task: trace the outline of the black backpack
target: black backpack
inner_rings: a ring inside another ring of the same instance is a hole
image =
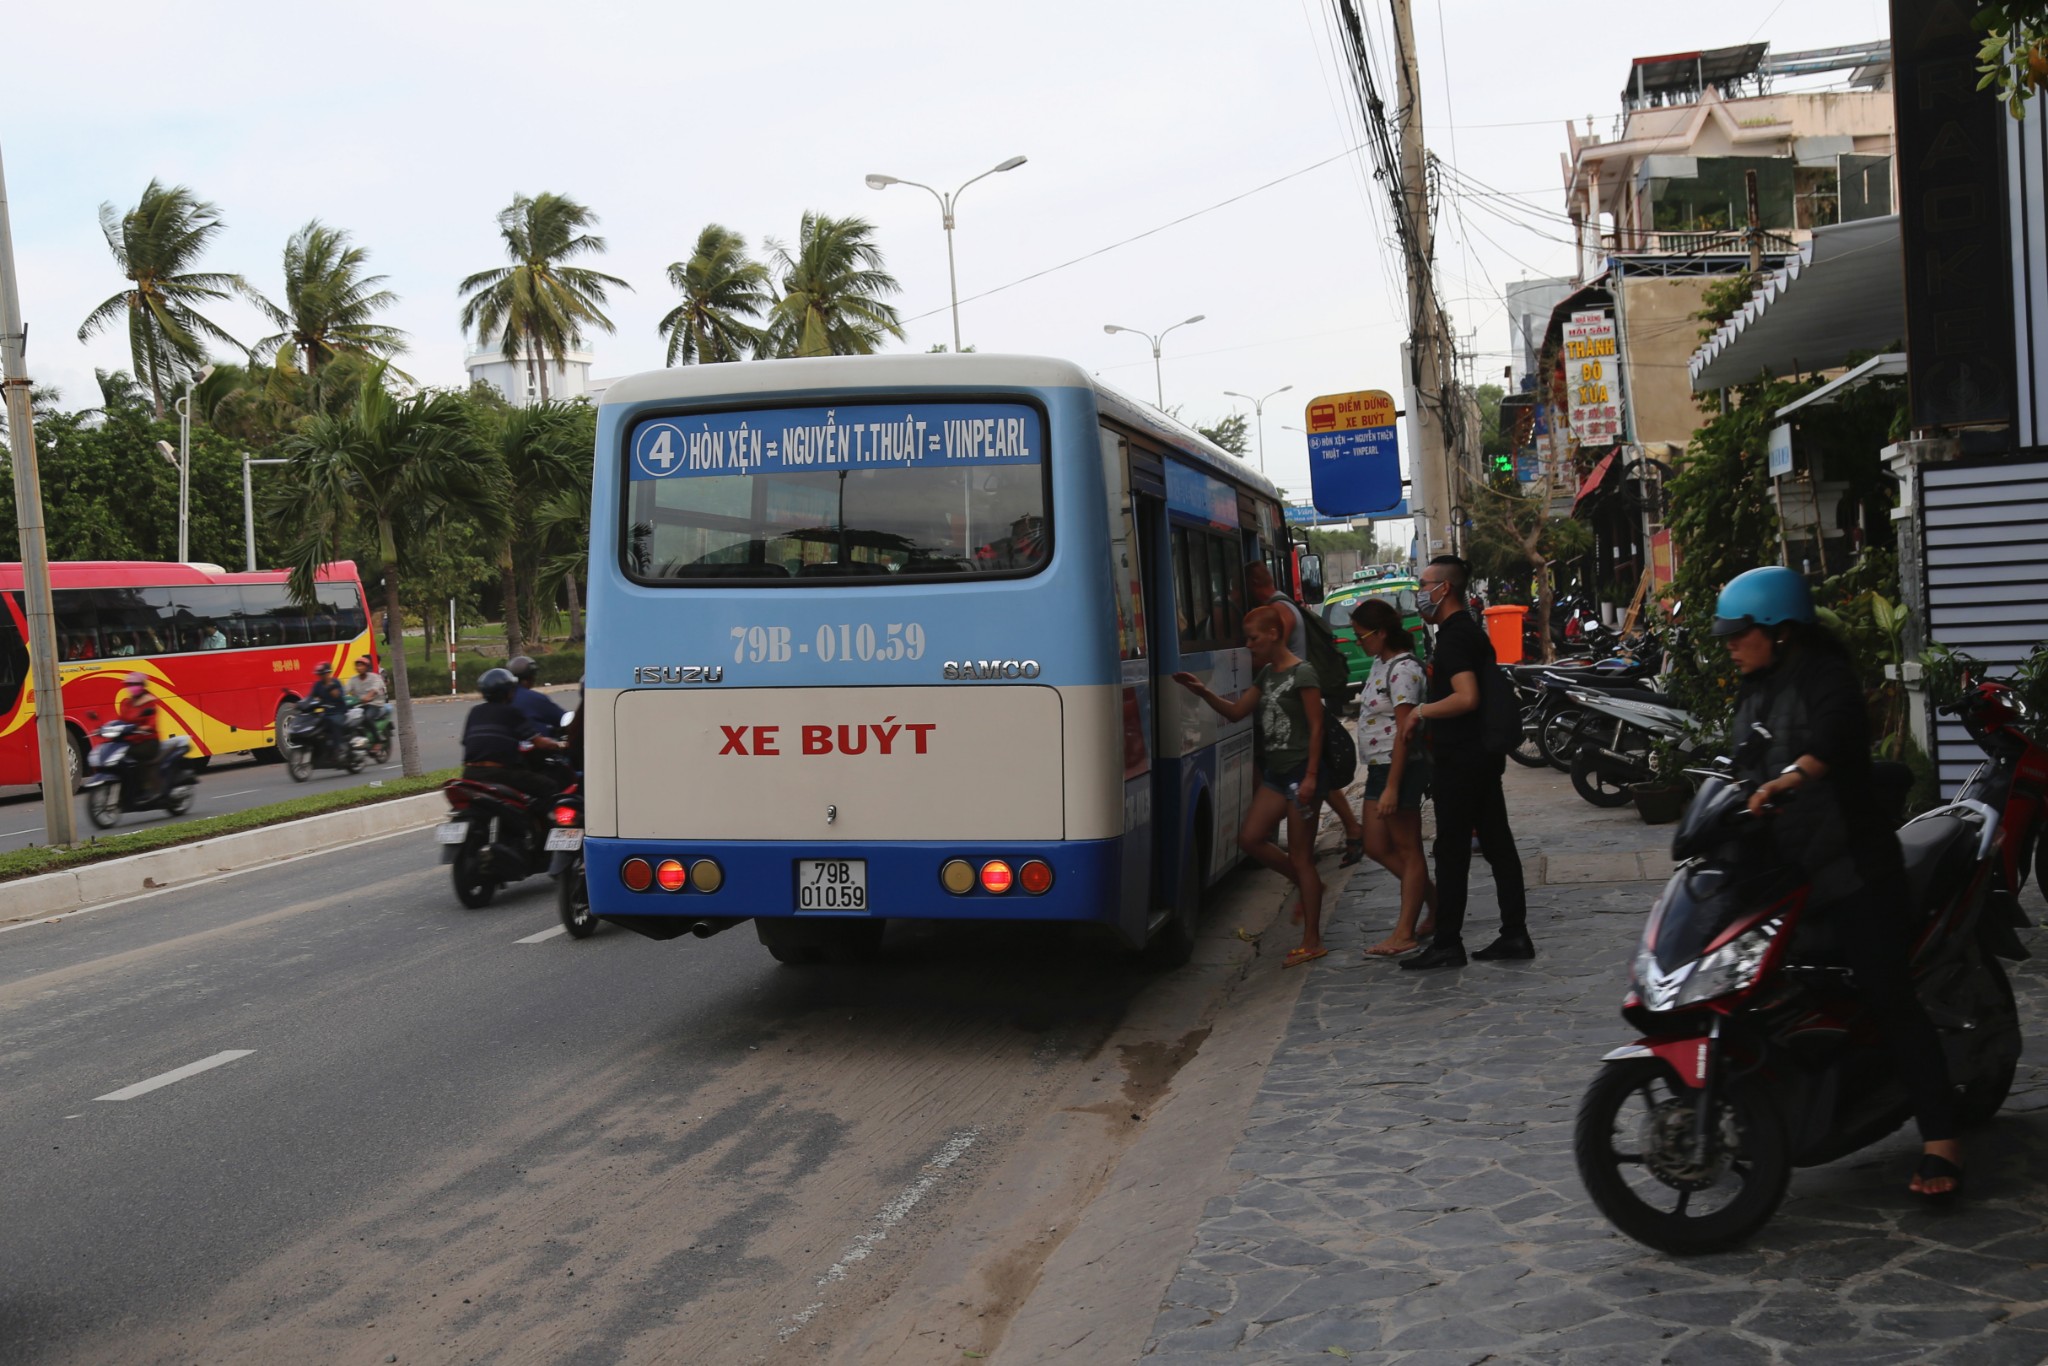
[[[1479,674],[1480,694],[1481,742],[1485,754],[1503,756],[1519,747],[1523,739],[1522,718],[1518,697],[1507,671],[1497,664],[1489,639],[1487,664]]]

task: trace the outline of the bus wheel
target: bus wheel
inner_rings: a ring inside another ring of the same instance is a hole
[[[272,747],[266,751],[258,751],[267,760],[289,760],[292,748],[287,742],[287,721],[297,711],[294,703],[285,700],[279,704],[274,717],[274,739]]]
[[[89,764],[89,752],[86,740],[76,733],[67,733],[67,750],[66,757],[68,786],[71,793],[76,794],[82,791]]]
[[[1200,865],[1196,849],[1191,845],[1183,859],[1175,905],[1151,936],[1142,952],[1141,961],[1146,968],[1163,970],[1180,967],[1189,961],[1194,951],[1203,892]]]

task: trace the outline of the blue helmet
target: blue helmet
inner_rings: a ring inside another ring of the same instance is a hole
[[[1788,622],[1815,623],[1818,618],[1806,580],[1791,568],[1773,566],[1749,570],[1737,576],[1724,587],[1716,602],[1713,634],[1721,637],[1737,635],[1755,626],[1777,626]]]

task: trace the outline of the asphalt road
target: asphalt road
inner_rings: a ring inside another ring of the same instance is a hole
[[[993,1333],[1037,1275],[999,1230],[1062,1225],[1072,1215],[1039,1205],[1106,1170],[1242,971],[1208,962],[1155,978],[1137,973],[1096,939],[1054,926],[893,927],[882,963],[860,968],[779,968],[745,925],[707,941],[654,942],[609,926],[580,943],[558,933],[551,883],[534,878],[479,912],[459,909],[425,831],[0,932],[0,1141],[9,1161],[0,1204],[0,1357],[10,1362],[749,1361],[819,1356],[870,1318],[917,1267],[927,1302]],[[980,1231],[957,1257],[931,1248],[964,1220]],[[957,1361],[974,1340],[941,1336],[929,1360]],[[1222,899],[1279,895],[1242,873]],[[897,1346],[866,1359],[912,1360]]]
[[[126,813],[111,833],[240,811],[338,787],[358,786],[398,776],[401,770],[397,753],[390,762],[352,775],[339,770],[316,769],[306,783],[293,782],[282,763],[237,756],[210,765],[201,776],[197,799],[185,816],[175,819],[161,812]],[[460,735],[471,699],[416,701],[414,715],[425,769],[454,765],[460,758]],[[0,852],[46,843],[45,815],[39,790],[32,787],[0,788]],[[82,802],[73,797],[82,834],[99,834],[85,819]],[[545,690],[566,706],[574,688]]]

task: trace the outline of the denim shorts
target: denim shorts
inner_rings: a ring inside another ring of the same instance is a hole
[[[1260,787],[1286,797],[1291,797],[1290,788],[1298,785],[1306,777],[1307,767],[1305,762],[1288,770],[1282,771],[1261,770],[1259,777]]]
[[[1418,758],[1411,758],[1405,766],[1397,801],[1398,809],[1405,811],[1419,811],[1429,783],[1429,764]],[[1367,768],[1367,781],[1364,797],[1367,802],[1376,803],[1386,790],[1391,773],[1391,764],[1370,764]]]

